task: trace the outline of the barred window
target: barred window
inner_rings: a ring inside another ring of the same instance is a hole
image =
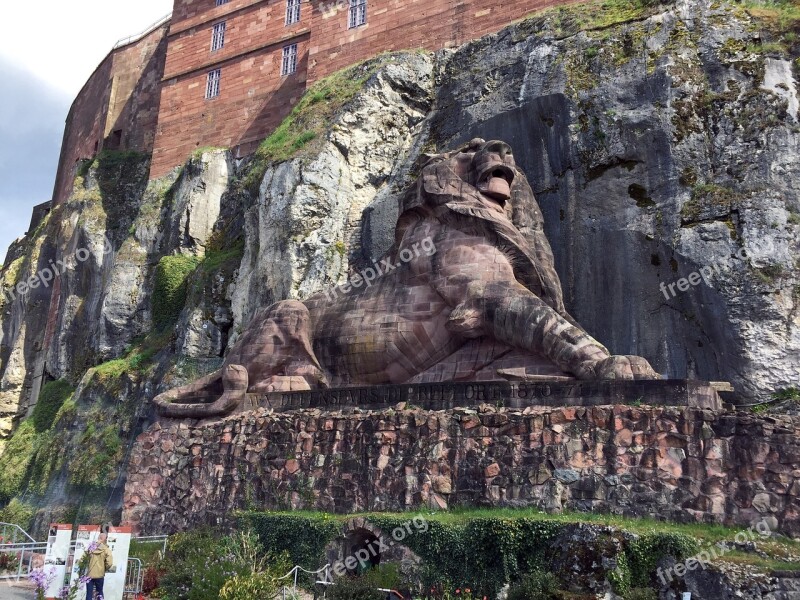
[[[206,93],[206,99],[210,99],[218,96],[220,92],[220,87],[221,69],[215,69],[208,73]]]
[[[226,22],[216,23],[213,27],[212,36],[211,51],[216,51],[220,49],[224,46],[225,33],[226,29]]]
[[[216,6],[220,6],[225,4],[230,0],[216,0],[215,4]]]
[[[283,55],[281,71],[281,75],[285,76],[294,73],[297,67],[297,44],[291,44],[283,48]]]
[[[286,19],[286,25],[290,25],[296,23],[300,21],[301,11],[301,0],[287,0]]]
[[[367,0],[350,0],[349,17],[349,28],[354,28],[366,24],[367,20]]]

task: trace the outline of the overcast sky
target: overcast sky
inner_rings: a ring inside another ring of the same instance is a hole
[[[51,199],[65,118],[74,97],[96,67],[119,39],[138,33],[171,11],[173,0],[45,0],[37,3],[5,2],[3,8],[5,26],[0,41],[0,71],[3,83],[0,99],[0,261],[4,257],[8,245],[27,230],[32,206]],[[14,27],[14,23],[32,25]]]

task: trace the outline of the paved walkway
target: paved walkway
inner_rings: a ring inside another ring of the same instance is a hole
[[[0,600],[31,600],[35,597],[34,588],[29,582],[22,581],[18,584],[15,582],[0,581]]]

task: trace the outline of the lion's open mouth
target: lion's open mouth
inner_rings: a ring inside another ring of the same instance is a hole
[[[493,200],[498,202],[502,207],[511,197],[511,184],[515,176],[511,168],[501,164],[496,164],[486,169],[481,175],[477,187],[481,193]]]

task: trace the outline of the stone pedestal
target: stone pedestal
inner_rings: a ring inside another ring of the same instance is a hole
[[[261,408],[283,411],[313,408],[324,410],[337,410],[356,407],[363,410],[376,410],[392,407],[400,403],[428,410],[445,410],[460,407],[469,407],[484,403],[499,407],[523,409],[530,406],[594,406],[618,404],[637,405],[645,403],[654,406],[682,406],[717,410],[722,408],[722,402],[715,388],[707,382],[688,380],[629,380],[583,381],[515,381],[457,382],[342,388],[323,390],[278,392],[262,394],[249,394],[240,412]]]

